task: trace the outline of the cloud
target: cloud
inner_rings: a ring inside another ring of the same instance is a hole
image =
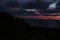
[[[16,0],[20,3],[27,3],[32,1],[33,2],[36,0]]]

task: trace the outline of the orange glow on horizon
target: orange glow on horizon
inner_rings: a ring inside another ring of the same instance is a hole
[[[60,20],[60,16],[45,16],[41,15],[39,16],[16,16],[16,17],[24,19],[38,19],[49,20]]]

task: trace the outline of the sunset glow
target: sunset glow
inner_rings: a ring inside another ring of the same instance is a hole
[[[49,20],[60,20],[60,16],[45,16],[42,15],[38,16],[15,16],[19,18],[30,19],[38,19]]]

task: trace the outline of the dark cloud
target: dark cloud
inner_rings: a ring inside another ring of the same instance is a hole
[[[24,1],[24,3],[34,1],[36,0],[16,0],[19,2],[23,3]]]

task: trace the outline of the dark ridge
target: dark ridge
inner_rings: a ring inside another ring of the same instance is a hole
[[[27,39],[27,40],[40,40],[41,39],[41,40],[48,40],[48,38],[52,38],[53,37],[53,38],[56,38],[58,33],[60,33],[58,31],[60,31],[58,29],[52,29],[50,28],[50,29],[49,28],[35,27],[34,26],[29,26],[29,24],[28,23],[24,23],[23,19],[18,19],[18,18],[15,18],[6,12],[0,12],[0,23],[2,24],[0,25],[0,30],[2,35],[3,35],[1,36],[3,39],[10,40],[12,39],[13,40],[13,39],[20,40],[21,39],[23,40],[23,39]],[[22,38],[24,38],[22,39]]]

